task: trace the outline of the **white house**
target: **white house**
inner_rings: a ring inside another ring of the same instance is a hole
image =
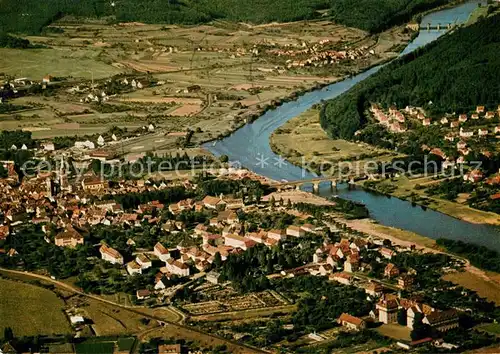
[[[301,237],[305,236],[306,231],[301,228],[300,227],[291,225],[286,230],[286,235],[289,236],[297,237]]]
[[[182,263],[177,260],[169,259],[166,263],[166,267],[168,271],[168,272],[181,276],[189,276],[190,272],[189,268],[186,264]]]
[[[138,274],[142,274],[142,270],[141,265],[140,265],[134,260],[132,261],[127,263],[127,272],[131,275]]]
[[[147,269],[152,267],[152,262],[147,256],[143,254],[138,254],[135,260],[135,261],[141,268],[142,270]]]
[[[161,261],[165,262],[170,258],[170,254],[168,250],[162,244],[158,242],[154,247],[154,253]]]
[[[123,257],[118,251],[104,244],[99,249],[101,256],[102,259],[111,263],[123,265],[124,264]]]

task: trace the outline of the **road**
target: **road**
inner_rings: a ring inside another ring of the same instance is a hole
[[[241,353],[266,353],[265,351],[248,346],[210,333],[206,333],[198,329],[175,322],[169,321],[157,316],[144,313],[138,310],[139,307],[134,307],[118,304],[112,301],[104,299],[98,296],[82,292],[81,290],[63,282],[50,278],[50,277],[34,273],[0,268],[0,271],[8,274],[16,274],[41,280],[55,285],[56,286],[78,295],[98,301],[120,309],[128,311],[161,323],[166,324],[183,329],[183,330],[197,333],[230,343],[235,346],[241,348]],[[178,312],[174,311],[175,315],[180,319],[177,321],[183,321],[183,319]]]

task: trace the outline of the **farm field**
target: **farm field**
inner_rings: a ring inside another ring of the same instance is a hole
[[[268,106],[301,91],[338,80],[348,75],[397,55],[393,48],[408,41],[411,34],[400,27],[375,35],[327,21],[314,21],[261,25],[240,24],[216,21],[208,25],[193,26],[155,25],[136,23],[109,25],[96,21],[71,18],[63,18],[50,26],[58,29],[51,34],[26,37],[33,43],[45,47],[25,50],[0,49],[0,82],[21,78],[40,82],[43,76],[50,75],[63,81],[48,84],[48,92],[11,99],[9,103],[30,106],[30,109],[0,115],[0,130],[30,130],[35,138],[44,139],[56,136],[93,135],[102,134],[115,125],[132,131],[152,123],[157,127],[161,137],[170,132],[196,131],[192,139],[194,144],[224,136],[259,114]],[[314,57],[316,52],[331,51],[349,51],[349,59],[332,62],[326,66],[319,62],[309,66],[291,65],[296,61]],[[89,94],[101,95],[107,79],[116,76],[128,83],[126,88],[109,95],[102,106],[88,98]],[[176,148],[176,137],[166,136],[161,148]],[[141,83],[140,87],[131,87],[133,79]],[[135,152],[148,150],[137,145]]]
[[[232,353],[244,354],[261,353],[261,351],[249,349],[211,336],[209,336],[197,331],[188,331],[180,327],[173,325],[166,325],[166,326],[151,330],[141,338],[144,341],[148,341],[154,338],[181,338],[189,342],[196,343],[196,345],[203,347],[215,347],[219,345],[226,345],[227,349],[227,352]]]
[[[0,332],[3,333],[3,329],[10,326],[16,336],[25,336],[41,334],[51,335],[54,334],[68,334],[72,333],[69,323],[63,312],[64,302],[60,299],[51,291],[32,285],[4,279],[0,279],[0,322]]]
[[[475,291],[482,297],[484,297],[491,301],[495,302],[498,306],[500,303],[500,287],[499,276],[496,274],[488,274],[491,280],[487,280],[475,274],[465,271],[467,272],[450,273],[445,275],[443,279],[454,283],[464,287]]]
[[[126,338],[119,338],[115,340],[109,339],[108,340],[100,338],[93,339],[89,339],[81,343],[75,344],[75,349],[77,354],[86,354],[90,353],[103,354],[118,352],[130,352],[133,347],[135,342],[135,338],[131,337]]]
[[[149,321],[143,322],[144,317],[138,314],[90,299],[79,296],[75,296],[68,300],[68,306],[74,308],[86,318],[89,318],[94,323],[92,327],[97,336],[107,336],[127,334],[134,334],[154,327],[157,323]]]

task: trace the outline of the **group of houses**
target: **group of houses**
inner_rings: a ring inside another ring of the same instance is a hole
[[[368,316],[360,318],[344,312],[336,321],[348,330],[358,331],[367,327],[367,322],[380,322],[384,324],[396,324],[400,322],[401,312],[405,314],[405,326],[412,330],[416,319],[418,315],[422,323],[427,325],[440,332],[445,332],[459,326],[459,313],[456,309],[439,310],[425,303],[421,297],[415,295],[408,298],[401,297],[401,289],[410,292],[419,287],[415,280],[416,272],[411,268],[405,273],[390,261],[399,252],[414,251],[411,246],[409,250],[400,246],[397,250],[365,239],[356,237],[350,240],[344,238],[333,244],[326,243],[317,249],[313,257],[313,263],[307,267],[302,267],[286,273],[288,277],[309,273],[315,275],[329,276],[330,280],[346,285],[354,286],[364,290],[368,298],[376,304]],[[362,273],[366,273],[371,270],[371,265],[363,262],[363,257],[359,254],[363,252],[377,252],[376,261],[385,265],[382,278],[366,280]]]
[[[313,66],[315,67],[319,67],[336,64],[344,60],[354,60],[367,57],[375,53],[366,46],[345,50],[339,50],[327,49],[331,42],[328,40],[323,40],[319,42],[311,45],[304,43],[297,48],[273,48],[265,50],[265,54],[282,57],[280,56],[291,58],[286,61],[286,65],[288,69],[292,68]],[[301,58],[299,59],[291,59],[293,58]]]
[[[457,165],[466,163],[468,155],[473,152],[479,152],[483,155],[488,158],[492,156],[491,152],[487,150],[474,151],[474,149],[471,145],[470,139],[477,137],[480,139],[489,137],[492,133],[496,135],[500,132],[500,124],[493,128],[489,127],[493,122],[492,119],[500,117],[500,104],[496,111],[486,111],[485,106],[477,106],[475,112],[470,115],[470,117],[466,114],[460,114],[457,119],[453,119],[453,115],[448,115],[440,119],[439,123],[444,129],[443,143],[449,144],[455,144],[445,149],[447,153],[440,147],[432,147],[425,145],[420,146],[423,152],[440,157],[443,161],[442,164],[443,168],[455,168]],[[372,104],[370,110],[375,120],[384,126],[390,131],[396,133],[406,132],[407,128],[407,120],[413,118],[420,122],[425,126],[430,126],[432,122],[431,118],[426,117],[425,112],[420,108],[408,106],[403,110],[399,110],[396,106],[391,106],[386,113],[378,104]],[[476,183],[484,179],[483,173],[479,170],[472,170],[464,175],[464,180],[471,182]],[[477,122],[478,127],[475,131],[468,122],[469,120]]]

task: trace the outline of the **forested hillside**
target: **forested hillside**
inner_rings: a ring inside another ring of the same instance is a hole
[[[0,0],[0,32],[11,32],[34,33],[40,32],[43,27],[64,15],[72,15],[90,17],[99,17],[112,16],[115,21],[139,21],[153,23],[197,24],[217,19],[263,23],[274,21],[290,21],[319,18],[323,15],[340,23],[369,31],[376,32],[395,24],[407,21],[417,12],[450,2],[450,0],[291,0],[83,0]]]
[[[330,137],[337,138],[351,139],[356,131],[361,128],[366,121],[364,112],[372,102],[379,103],[387,107],[394,104],[401,108],[410,105],[423,107],[431,114],[450,112],[466,112],[474,109],[476,105],[485,105],[491,109],[500,104],[500,81],[497,76],[500,71],[500,15],[496,15],[444,37],[420,50],[388,65],[344,94],[326,103],[321,112],[321,124]]]

